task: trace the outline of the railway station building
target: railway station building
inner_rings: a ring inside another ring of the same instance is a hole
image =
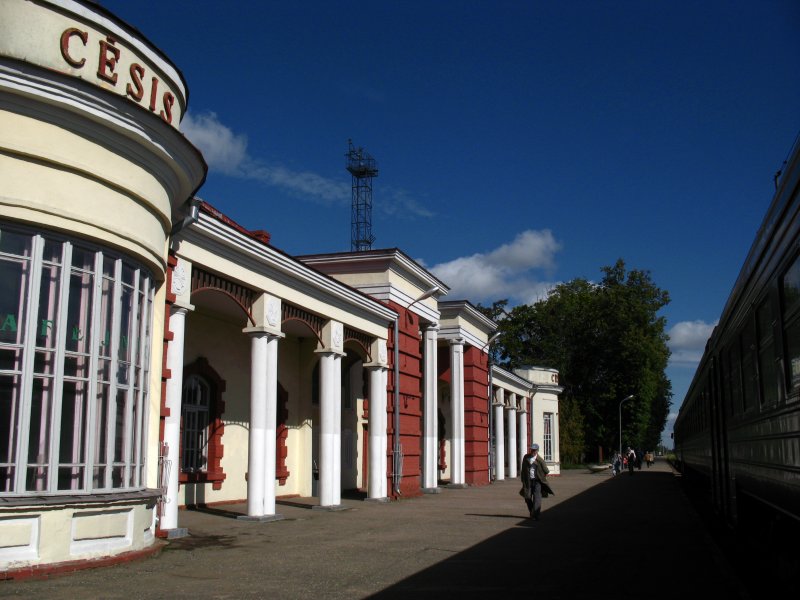
[[[139,32],[89,0],[4,0],[0,5],[0,497],[0,573],[10,575],[129,559],[152,551],[156,537],[181,536],[180,506],[245,502],[244,520],[280,520],[279,499],[311,496],[321,509],[339,509],[343,490],[361,489],[369,501],[382,502],[437,492],[440,486],[485,485],[512,474],[531,439],[541,444],[548,462],[558,469],[558,373],[544,368],[507,372],[489,362],[490,339],[497,326],[467,301],[445,301],[448,285],[398,249],[291,257],[274,246],[269,233],[248,230],[197,196],[208,170],[201,154],[179,131],[189,92],[178,68]]]

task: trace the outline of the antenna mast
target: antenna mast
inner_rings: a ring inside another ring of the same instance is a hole
[[[370,251],[375,238],[372,234],[372,179],[378,175],[377,162],[362,148],[354,147],[352,140],[348,140],[349,147],[346,169],[351,173],[352,179],[351,239],[351,251]]]

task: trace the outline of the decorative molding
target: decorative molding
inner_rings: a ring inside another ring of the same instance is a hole
[[[272,327],[277,327],[280,325],[281,309],[281,301],[274,297],[269,297],[267,304],[267,309],[266,313],[268,324]]]
[[[334,320],[331,324],[331,335],[332,345],[334,349],[339,350],[343,348],[344,335],[343,334],[343,323]]]
[[[185,267],[179,262],[172,271],[171,292],[177,296],[180,296],[184,294],[187,288],[187,277]]]

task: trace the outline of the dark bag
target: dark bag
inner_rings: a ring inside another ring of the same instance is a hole
[[[519,494],[519,495],[523,497],[525,496],[524,487],[524,486],[520,489]]]

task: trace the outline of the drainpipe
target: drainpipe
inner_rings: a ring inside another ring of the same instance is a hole
[[[492,387],[493,383],[492,372],[492,364],[491,355],[489,354],[487,359],[487,363],[489,371],[488,376],[488,438],[487,442],[488,446],[488,482],[492,484],[492,471],[494,458],[494,454],[492,444],[492,400],[493,396]]]
[[[481,353],[485,348],[487,351],[488,384],[488,437],[487,441],[488,447],[488,482],[492,483],[492,471],[494,456],[492,444],[492,401],[493,397],[492,388],[492,366],[493,364],[491,352],[491,344],[502,334],[497,330],[487,341],[480,350]]]
[[[394,371],[395,375],[394,398],[394,447],[393,456],[395,493],[401,496],[400,487],[400,482],[402,475],[402,451],[400,439],[400,394],[399,390],[400,386],[399,365],[399,323],[400,313],[394,321]],[[434,295],[440,291],[439,285],[434,285],[410,303],[405,309],[407,315],[411,307],[415,304]]]
[[[180,220],[175,223],[172,228],[169,236],[172,237],[190,225],[197,222],[199,218],[199,208],[201,200],[193,196],[188,202],[189,208],[189,213]]]

